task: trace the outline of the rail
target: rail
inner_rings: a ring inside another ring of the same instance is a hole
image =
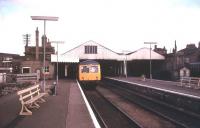
[[[125,112],[116,105],[114,104],[100,93],[99,91],[95,90],[89,90],[85,89],[84,91],[87,97],[87,98],[90,102],[91,105],[92,103],[92,108],[94,108],[95,114],[99,116],[96,118],[100,119],[101,128],[102,127],[113,127],[117,128],[126,127],[143,128],[141,124],[140,126],[136,121],[126,114],[126,112]],[[103,103],[103,107],[102,105]]]

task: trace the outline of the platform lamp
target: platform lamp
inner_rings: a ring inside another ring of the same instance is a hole
[[[56,71],[57,69],[56,78],[56,83],[58,86],[58,44],[64,44],[64,41],[50,41],[50,43],[56,43],[57,45],[57,54],[56,52],[57,56],[57,60]],[[56,86],[55,88],[55,96],[56,94]]]
[[[58,17],[48,16],[31,16],[31,19],[34,20],[40,20],[44,21],[44,45],[43,43],[44,47],[43,51],[44,49],[43,63],[43,75],[44,73],[43,78],[45,79],[43,79],[44,93],[45,91],[45,85],[46,87],[45,78],[45,66],[46,68],[45,59],[45,49],[46,45],[45,47],[46,39],[46,21],[58,21]]]
[[[150,70],[149,68],[150,72],[150,79],[152,82],[152,69],[151,56],[151,44],[157,44],[157,42],[144,42],[144,44],[149,44],[150,46]]]
[[[126,79],[127,77],[127,53],[131,52],[130,51],[124,50],[122,50],[123,55],[125,56],[124,61],[124,72]]]

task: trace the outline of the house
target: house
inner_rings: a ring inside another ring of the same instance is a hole
[[[0,73],[9,73],[7,74],[14,73],[18,73],[20,69],[20,55],[16,54],[4,53],[0,53]]]

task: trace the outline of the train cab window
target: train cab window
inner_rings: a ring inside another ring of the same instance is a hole
[[[83,66],[81,70],[82,73],[89,73],[89,68],[87,66]]]
[[[98,71],[98,66],[91,66],[90,68],[90,72],[93,73],[97,73]]]

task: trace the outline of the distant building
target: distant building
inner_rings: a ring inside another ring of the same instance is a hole
[[[0,73],[15,73],[19,72],[20,68],[20,56],[17,54],[4,53],[0,53]]]
[[[155,45],[154,48],[154,50],[152,50],[160,54],[165,56],[167,53],[167,51],[165,47],[163,48],[157,48],[157,45]]]
[[[46,46],[45,44],[46,49],[45,50],[46,60],[50,61],[51,57],[52,56],[50,55],[55,53],[55,51],[54,47],[52,47],[50,42],[49,41],[48,39],[47,41],[47,37],[42,36],[42,46],[39,46],[39,34],[38,27],[35,32],[36,36],[36,46],[28,46],[28,44],[26,44],[25,49],[25,53],[24,51],[25,56],[25,60],[30,60],[43,61],[43,57],[44,53],[43,55],[44,49],[44,42],[46,42]]]
[[[40,72],[42,78],[44,71],[46,75],[46,78],[53,78],[54,69],[54,65],[50,62],[51,60],[51,54],[55,54],[55,50],[54,47],[52,47],[50,42],[48,40],[47,42],[47,37],[42,36],[42,46],[39,46],[39,34],[38,27],[35,32],[36,41],[36,45],[34,46],[28,46],[28,44],[25,45],[25,53],[24,51],[25,57],[24,55],[23,60],[21,64],[21,73],[33,73]],[[45,46],[45,65],[46,63],[45,69],[41,68],[43,67],[44,51],[44,43],[46,43]]]
[[[175,48],[173,49],[173,53],[170,53],[166,55],[166,60],[165,64],[166,70],[170,72],[172,79],[178,79],[180,76],[180,70],[183,70],[184,66],[185,67],[190,70],[190,76],[200,76],[200,42],[198,48],[194,45],[196,44],[188,44],[184,49],[177,51],[176,42],[175,43]]]

